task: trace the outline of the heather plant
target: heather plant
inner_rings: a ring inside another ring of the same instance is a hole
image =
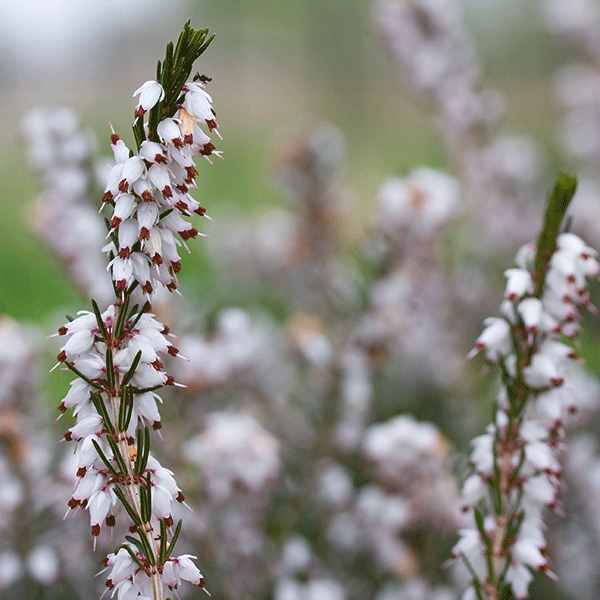
[[[568,424],[582,425],[598,406],[598,382],[582,367],[578,351],[582,312],[593,309],[587,283],[598,274],[596,253],[573,233],[581,228],[578,210],[571,212],[575,179],[561,175],[549,201],[541,235],[518,252],[515,267],[506,271],[507,283],[499,317],[487,319],[469,357],[484,356],[492,376],[484,382],[466,358],[480,318],[495,300],[505,254],[534,234],[542,159],[533,141],[501,132],[502,97],[483,86],[482,69],[455,0],[379,0],[375,5],[376,25],[416,99],[430,109],[448,153],[444,169],[420,165],[385,179],[371,198],[357,198],[346,180],[345,156],[355,151],[336,126],[320,125],[277,153],[274,178],[288,203],[258,216],[218,214],[207,247],[217,278],[201,295],[178,298],[182,251],[197,236],[206,211],[192,196],[198,177],[195,159],[219,156],[212,139],[220,136],[207,77],[192,69],[213,38],[186,25],[176,45],[170,44],[154,78],[136,89],[132,144],[112,129],[110,165],[98,157],[94,140],[70,110],[36,110],[24,123],[33,163],[44,189],[34,208],[33,226],[92,305],[60,327],[58,365],[77,376],[58,408],[75,416],[62,447],[76,451],[59,467],[42,464],[56,482],[52,505],[72,487],[63,533],[86,555],[79,511],[88,511],[94,548],[112,544],[99,580],[108,595],[121,599],[171,600],[187,594],[184,581],[221,598],[428,600],[535,598],[534,574],[560,575],[565,590],[595,590],[593,573],[580,582],[557,535],[592,555],[587,539],[600,539],[594,517],[600,463],[592,433],[566,444]],[[12,530],[0,546],[0,585],[33,578],[47,588],[65,581],[84,598],[92,594],[89,562],[66,560],[49,541],[59,526],[52,517],[31,556],[16,546]],[[460,451],[487,421],[489,388],[498,391],[491,423],[474,439],[469,458]],[[158,459],[149,445],[163,431],[163,415],[169,416]],[[208,584],[191,555],[179,553],[184,544],[198,553]],[[179,521],[179,512],[189,503],[195,510]],[[47,479],[33,476],[39,496]],[[164,316],[182,336],[176,342]],[[549,514],[568,513],[560,525]]]
[[[192,215],[206,216],[206,212],[188,192],[196,187],[194,156],[218,154],[208,135],[219,131],[211,96],[205,90],[209,78],[192,73],[193,65],[214,39],[207,30],[195,30],[187,22],[176,44],[168,44],[164,60],[157,65],[156,80],[147,81],[132,94],[137,98],[133,131],[137,151],[132,151],[118,134],[112,131],[111,141],[114,159],[101,202],[101,211],[105,211],[109,242],[105,247],[114,295],[112,303],[102,309],[92,300],[92,311],[81,311],[57,330],[66,340],[58,355],[58,364],[77,375],[59,406],[61,412],[72,410],[77,422],[66,431],[64,439],[75,444],[77,483],[68,504],[69,511],[88,510],[94,545],[104,530],[114,528],[118,517],[127,521],[130,534],[106,559],[106,587],[121,598],[145,597],[160,600],[175,593],[184,581],[204,589],[204,579],[194,562],[195,556],[174,553],[183,521],[174,522],[175,505],[186,501],[170,470],[162,466],[151,452],[152,432],[161,429],[158,391],[165,386],[180,386],[165,369],[165,357],[180,355],[168,328],[151,313],[153,296],[158,289],[178,290],[177,273],[182,269],[178,249],[200,233],[188,220]]]
[[[462,558],[472,576],[472,586],[464,597],[480,599],[527,598],[533,571],[538,570],[554,577],[545,539],[545,509],[559,511],[562,467],[560,461],[565,449],[565,428],[569,415],[577,411],[579,389],[571,377],[572,366],[578,357],[574,343],[580,332],[580,316],[591,304],[586,280],[597,278],[600,271],[596,251],[589,247],[577,236],[561,229],[576,188],[576,179],[561,174],[549,199],[542,230],[536,243],[523,246],[517,255],[517,266],[506,271],[507,282],[500,318],[488,318],[471,354],[484,353],[487,360],[497,366],[501,381],[494,418],[484,434],[473,440],[471,457],[473,472],[463,485],[463,507],[473,515],[473,526],[461,530],[460,539],[453,551],[455,556]]]

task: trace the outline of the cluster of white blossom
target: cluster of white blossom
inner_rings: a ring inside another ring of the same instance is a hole
[[[211,553],[225,576],[217,593],[234,597],[244,593],[258,594],[265,586],[269,575],[265,568],[270,552],[270,544],[264,521],[266,512],[280,479],[282,465],[280,440],[262,426],[254,415],[227,410],[209,413],[204,420],[204,428],[184,444],[184,457],[194,474],[193,481],[200,479],[199,509],[188,520],[188,534]],[[237,577],[227,577],[234,571]]]
[[[100,325],[94,312],[82,311],[78,317],[59,328],[58,335],[68,338],[58,354],[58,364],[64,364],[80,376],[71,382],[69,390],[58,407],[61,413],[71,409],[77,421],[64,434],[65,440],[76,442],[76,458],[77,482],[68,504],[69,509],[83,508],[89,511],[92,535],[98,538],[104,526],[113,527],[115,523],[115,508],[118,503],[115,490],[132,478],[136,481],[148,480],[153,489],[152,516],[155,528],[159,519],[172,521],[175,503],[184,501],[183,495],[169,470],[163,468],[152,455],[148,455],[137,473],[132,473],[130,467],[124,470],[113,439],[127,446],[134,443],[137,428],[143,423],[155,430],[162,427],[158,404],[162,400],[155,390],[167,385],[178,385],[166,371],[163,362],[165,357],[178,355],[179,351],[171,342],[167,328],[149,313],[133,313],[118,326],[116,308],[112,304],[101,316]],[[126,425],[115,430],[109,415],[116,419],[114,395],[121,393],[124,403],[131,403]],[[113,347],[112,370],[107,370],[106,354]]]
[[[400,415],[387,421],[369,426],[364,437],[362,451],[366,459],[373,468],[375,483],[361,489],[357,501],[357,510],[365,535],[383,566],[392,572],[405,576],[418,572],[418,556],[407,541],[403,540],[403,535],[428,523],[439,529],[449,530],[460,524],[459,493],[449,467],[448,444],[437,428],[431,423],[417,421],[410,416]]]
[[[104,244],[105,228],[95,209],[93,196],[98,186],[103,186],[104,173],[95,157],[96,142],[91,132],[83,130],[75,113],[66,108],[54,109],[37,109],[28,114],[23,123],[23,130],[27,140],[30,162],[39,175],[43,191],[33,209],[32,221],[36,232],[47,244],[63,264],[68,274],[82,293],[95,297],[102,302],[108,302],[112,295],[112,289],[100,251]]]
[[[121,600],[139,598],[165,600],[165,588],[176,594],[184,581],[204,589],[204,579],[190,554],[176,556],[173,551],[181,532],[182,522],[174,523],[175,509],[186,500],[170,469],[164,468],[150,451],[152,431],[161,428],[158,391],[165,386],[182,386],[166,370],[165,361],[172,357],[182,357],[168,328],[152,314],[150,301],[157,289],[175,291],[181,263],[177,249],[199,233],[187,219],[194,213],[205,217],[205,211],[190,194],[198,177],[193,157],[219,155],[205,130],[219,134],[212,99],[205,89],[205,78],[189,79],[194,62],[210,44],[209,30],[194,30],[187,22],[177,42],[177,52],[170,43],[155,80],[146,82],[133,93],[138,98],[133,129],[138,153],[134,153],[113,130],[111,140],[114,158],[102,199],[102,209],[111,206],[107,219],[110,242],[106,245],[115,298],[103,312],[92,299],[93,311],[82,311],[58,329],[57,335],[65,340],[58,354],[58,364],[78,375],[58,407],[62,413],[71,410],[76,420],[63,436],[66,441],[75,443],[76,484],[68,503],[69,511],[87,509],[94,545],[104,529],[113,529],[121,516],[133,535],[106,559],[106,587]],[[132,295],[138,287],[147,301],[140,306]]]
[[[402,415],[368,427],[362,439],[362,451],[364,466],[370,475],[368,483],[356,488],[352,478],[353,472],[343,465],[331,460],[322,460],[318,467],[317,488],[323,511],[327,518],[326,529],[328,543],[343,556],[356,556],[363,552],[372,557],[380,570],[392,577],[412,577],[421,570],[421,557],[411,541],[411,533],[433,526],[438,530],[451,531],[461,523],[459,493],[449,467],[448,443],[432,424],[420,422],[409,416]]]
[[[185,452],[189,461],[199,467],[207,494],[216,502],[221,502],[238,492],[256,495],[267,491],[268,487],[277,479],[280,468],[279,443],[255,418],[249,415],[230,412],[218,412],[209,415],[203,432],[186,443]]]
[[[517,254],[517,267],[506,271],[507,282],[501,317],[487,319],[471,355],[482,352],[488,361],[498,365],[502,379],[495,418],[484,434],[473,440],[471,458],[474,471],[465,481],[463,489],[463,510],[475,512],[472,527],[462,529],[453,553],[467,564],[474,581],[464,598],[475,598],[510,585],[515,598],[527,598],[533,569],[552,574],[545,536],[544,511],[560,509],[561,457],[564,446],[564,427],[568,417],[578,409],[579,391],[571,376],[577,353],[568,341],[579,334],[581,313],[591,305],[586,281],[600,274],[597,253],[573,233],[560,233],[553,248],[541,235],[538,250],[531,244],[524,246]]]
[[[159,141],[147,139],[142,142],[137,154],[132,152],[117,134],[113,133],[111,140],[115,164],[110,171],[102,202],[113,205],[111,224],[111,240],[104,249],[111,257],[109,265],[116,290],[123,292],[136,282],[149,298],[156,289],[164,288],[174,292],[178,287],[177,274],[182,266],[178,247],[186,245],[186,241],[201,235],[187,218],[195,214],[206,217],[206,210],[191,196],[190,191],[196,188],[197,170],[194,161],[195,156],[220,156],[206,131],[218,134],[218,126],[211,96],[207,93],[203,84],[198,82],[187,82],[183,88],[184,100],[176,114],[162,119],[155,128]],[[148,81],[133,94],[138,97],[137,117],[141,118],[164,98],[164,91],[158,81]]]

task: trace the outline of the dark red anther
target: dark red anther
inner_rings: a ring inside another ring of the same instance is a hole
[[[180,490],[177,495],[176,498],[177,502],[181,503],[185,502],[185,497],[181,490]]]
[[[173,520],[172,516],[169,516],[163,519],[163,520],[165,524],[168,528],[173,526]]]
[[[146,227],[142,227],[139,232],[139,239],[144,240],[148,240],[150,236],[150,230]]]
[[[174,357],[178,355],[179,351],[175,346],[170,345],[169,347],[168,345],[168,353],[172,356]]]
[[[171,141],[175,147],[179,149],[183,147],[183,143],[182,139],[178,137],[179,138],[173,138]]]
[[[179,200],[175,205],[175,207],[179,210],[183,212],[188,212],[188,206],[181,200]]]
[[[100,535],[101,529],[99,524],[96,524],[91,527],[91,532],[92,536],[97,537]]]
[[[58,407],[58,411],[61,413],[65,413],[67,411],[67,407],[65,406],[64,402],[61,402]]]
[[[61,363],[65,361],[67,357],[66,352],[63,350],[59,352],[59,353],[57,356],[57,361]]]
[[[187,185],[183,184],[179,184],[177,185],[176,186],[177,190],[183,194],[184,194],[188,193],[189,189]]]
[[[147,202],[153,201],[153,196],[150,190],[145,190],[142,194],[141,196],[144,201]]]
[[[66,335],[68,332],[68,330],[66,326],[60,326],[62,327],[58,328],[58,334],[61,336]]]
[[[206,120],[206,123],[210,130],[216,129],[218,127],[217,122],[213,119],[209,120]]]
[[[211,142],[208,142],[202,147],[200,152],[202,156],[207,156],[211,155],[216,148]]]
[[[72,510],[76,508],[76,507],[80,505],[80,501],[74,498],[72,498],[67,502],[67,506]]]
[[[105,586],[109,589],[113,589],[114,585],[111,579],[107,579],[105,583]],[[106,566],[108,566],[108,562],[107,561]]]
[[[179,261],[172,261],[171,263],[171,267],[174,273],[179,273],[181,269],[181,262]]]
[[[113,145],[117,144],[117,143],[120,139],[119,135],[116,133],[112,133],[111,138],[111,144]]]
[[[158,358],[150,364],[155,368],[155,370],[159,371],[163,370],[164,366],[162,362]]]
[[[122,291],[126,290],[127,286],[127,281],[124,279],[120,279],[122,280],[118,280],[115,285],[117,290]]]
[[[152,294],[153,290],[153,287],[150,281],[146,281],[142,287],[143,291],[147,294]]]
[[[120,249],[118,254],[121,259],[125,259],[129,258],[130,254],[130,249],[129,247],[125,247]]]
[[[86,475],[87,469],[84,465],[77,470],[76,476],[80,478],[84,477]]]
[[[168,185],[167,185],[163,188],[162,193],[165,198],[169,198],[173,196],[173,193],[171,187]]]
[[[139,106],[138,106],[135,112],[135,116],[138,118],[144,117],[145,111],[141,105]]]
[[[166,164],[167,162],[167,158],[162,154],[157,153],[154,159],[156,163],[161,163]]]
[[[190,133],[184,135],[184,143],[189,145],[193,144],[193,135]]]
[[[199,206],[194,212],[200,216],[205,216],[207,211],[207,210],[205,207]]]
[[[160,254],[156,252],[152,258],[153,265],[154,264],[160,266],[163,262],[163,260]]]
[[[129,185],[126,179],[122,179],[119,183],[118,187],[119,191],[123,192],[123,193],[127,192]]]
[[[106,191],[103,195],[101,199],[102,201],[102,203],[112,203],[113,201],[113,195],[111,191]]]
[[[115,216],[113,216],[111,220],[111,226],[112,228],[116,228],[119,227],[119,226],[122,221],[119,217]]]
[[[174,377],[170,375],[166,378],[165,384],[170,386],[174,385],[175,381]]]
[[[154,430],[156,431],[161,429],[162,427],[162,423],[159,421],[154,421],[152,425],[153,429]]]
[[[116,520],[114,515],[108,515],[106,518],[106,525],[109,527],[114,527],[116,523]]]
[[[72,441],[72,434],[70,431],[66,431],[63,437],[65,441]]]

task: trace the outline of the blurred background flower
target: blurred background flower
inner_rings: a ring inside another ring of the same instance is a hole
[[[111,294],[98,253],[104,227],[96,215],[109,151],[109,117],[120,133],[128,132],[131,111],[119,101],[154,73],[154,61],[188,18],[217,32],[216,42],[198,67],[210,77],[223,133],[226,162],[202,171],[198,198],[215,220],[204,229],[210,239],[195,242],[182,277],[183,297],[159,302],[159,316],[183,334],[178,345],[191,362],[173,365],[189,392],[164,402],[169,428],[162,453],[176,469],[194,513],[187,517],[186,548],[197,555],[211,591],[217,598],[443,600],[459,597],[460,575],[443,566],[462,520],[458,493],[469,439],[490,419],[495,381],[467,365],[465,358],[484,315],[494,313],[507,258],[539,228],[544,197],[558,166],[573,164],[584,178],[575,202],[573,227],[595,245],[600,238],[598,161],[600,132],[595,2],[579,0],[576,12],[564,11],[561,1],[475,0],[331,0],[327,2],[102,0],[23,0],[0,8],[1,143],[0,148],[0,315],[0,488],[0,584],[2,598],[90,598],[94,593],[90,575],[102,557],[81,544],[87,524],[72,516],[64,526],[50,508],[69,498],[68,459],[55,450],[54,408],[63,396],[67,378],[44,376],[56,348],[44,339],[81,300]],[[594,437],[598,427],[598,327],[588,329],[581,343],[589,373],[581,375],[578,426],[586,429],[565,458],[567,520],[552,526],[550,537],[561,582],[558,587],[536,580],[532,598],[597,598],[599,527],[594,511],[600,456]],[[72,218],[68,228],[56,218],[67,209]]]

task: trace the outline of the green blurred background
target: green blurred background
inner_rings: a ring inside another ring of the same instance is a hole
[[[341,128],[348,141],[347,180],[355,198],[357,214],[367,216],[380,180],[423,163],[438,166],[445,164],[444,148],[427,115],[409,95],[393,60],[386,54],[374,27],[371,3],[366,0],[287,1],[265,0],[250,2],[231,0],[182,2],[134,1],[122,4],[115,1],[26,0],[2,7],[0,59],[1,90],[0,201],[2,207],[0,223],[0,312],[24,320],[44,324],[58,312],[79,305],[77,294],[42,244],[29,232],[28,210],[37,190],[36,181],[26,162],[24,144],[18,129],[24,113],[35,106],[71,106],[81,114],[84,124],[97,132],[100,148],[108,148],[108,121],[112,122],[122,135],[130,136],[129,121],[133,104],[129,94],[143,81],[152,77],[156,58],[162,55],[165,42],[174,37],[188,16],[196,26],[210,26],[217,34],[217,40],[199,68],[214,78],[212,88],[221,121],[227,163],[202,168],[200,197],[214,215],[231,208],[254,212],[286,202],[282,193],[272,182],[272,163],[281,147],[325,120]],[[543,30],[533,2],[489,1],[468,3],[467,16],[484,64],[485,84],[498,90],[506,99],[507,126],[545,142],[551,166],[557,159],[552,129],[557,113],[552,103],[549,77],[564,53]],[[218,288],[218,276],[207,262],[200,241],[184,272],[184,288],[190,302],[206,303]]]

